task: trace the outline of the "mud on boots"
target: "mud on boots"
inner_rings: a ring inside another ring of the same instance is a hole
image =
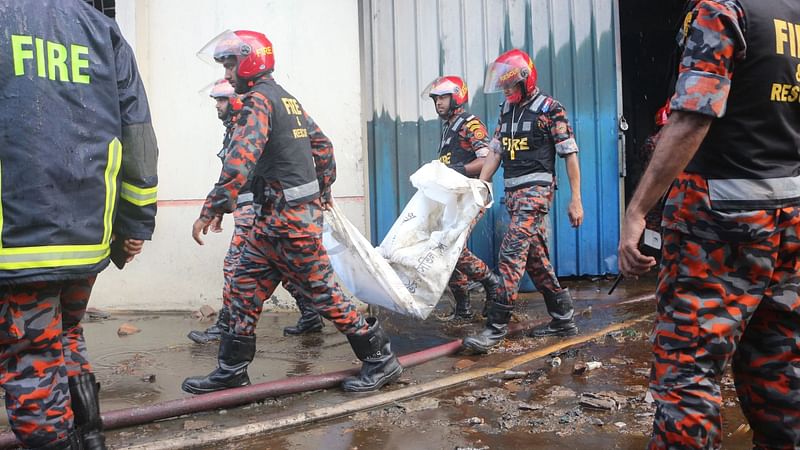
[[[301,335],[321,332],[324,324],[320,315],[310,306],[305,302],[297,301],[297,305],[301,313],[301,315],[295,326],[286,326],[283,331],[284,336],[289,335]]]
[[[204,377],[190,377],[184,380],[181,387],[186,392],[194,394],[200,394],[249,385],[250,381],[247,372],[247,367],[254,358],[256,346],[256,336],[235,335],[224,330],[221,335],[218,359],[218,367],[208,375]]]
[[[547,291],[543,291],[543,295],[548,313],[553,318],[547,326],[532,330],[529,335],[532,337],[537,337],[558,336],[563,337],[578,335],[578,329],[574,321],[574,302],[568,289],[564,288],[557,292]]]
[[[342,383],[343,390],[350,392],[368,392],[378,390],[383,386],[398,379],[404,370],[392,350],[388,336],[374,317],[369,317],[365,319],[370,328],[364,335],[347,335],[348,340],[355,354],[363,363],[359,375],[345,379]]]
[[[100,412],[99,395],[100,386],[93,373],[84,373],[68,378],[68,382],[72,408],[74,415],[74,426],[85,450],[106,450],[105,438],[102,432],[103,428]],[[68,448],[79,448],[77,447],[64,447]]]
[[[463,348],[479,353],[487,353],[492,348],[500,344],[504,339],[508,332],[508,324],[512,315],[514,307],[513,305],[497,302],[492,302],[488,308],[485,328],[480,334],[465,338],[462,343]]]

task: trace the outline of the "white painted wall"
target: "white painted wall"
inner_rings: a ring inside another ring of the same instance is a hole
[[[276,61],[275,79],[296,97],[334,143],[339,177],[333,188],[335,198],[353,223],[366,232],[367,226],[364,174],[367,159],[362,140],[358,9],[357,0],[237,0],[116,0],[117,20],[126,38],[134,48],[147,91],[160,150],[159,165],[159,209],[154,240],[146,244],[143,254],[121,272],[112,267],[99,276],[92,298],[92,306],[111,309],[183,310],[196,308],[206,303],[216,307],[220,302],[222,282],[222,262],[230,237],[232,222],[228,216],[224,233],[207,237],[205,246],[197,246],[191,238],[191,227],[200,210],[202,201],[219,175],[220,163],[216,156],[224,131],[210,99],[197,91],[222,76],[221,66],[211,65],[196,57],[196,52],[215,36],[228,29],[250,29],[263,32],[273,43]],[[294,304],[284,291],[275,295],[287,305]]]

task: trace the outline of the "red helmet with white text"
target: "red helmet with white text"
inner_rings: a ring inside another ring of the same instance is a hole
[[[537,79],[537,72],[534,63],[527,53],[518,49],[514,49],[502,54],[492,63],[488,66],[484,87],[485,93],[498,92],[511,87],[522,82],[525,90],[523,96],[531,94],[536,87]]]
[[[451,95],[451,110],[461,107],[469,101],[469,95],[467,85],[460,77],[454,76],[443,76],[435,79],[423,90],[422,97],[434,97],[444,95]]]

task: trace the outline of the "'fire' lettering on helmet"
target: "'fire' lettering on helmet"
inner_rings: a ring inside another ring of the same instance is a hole
[[[91,77],[86,72],[90,65],[88,47],[76,44],[64,45],[56,42],[48,41],[28,35],[11,35],[11,50],[15,76],[24,76],[28,73],[29,67],[28,61],[32,62],[35,69],[36,76],[40,78],[47,78],[54,81],[69,82],[80,84],[87,84],[91,83]]]
[[[267,46],[256,49],[256,56],[262,56],[271,55],[273,54],[272,47],[270,46]]]

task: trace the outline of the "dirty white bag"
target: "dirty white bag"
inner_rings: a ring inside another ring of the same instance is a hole
[[[441,298],[460,255],[465,245],[474,221],[482,209],[491,207],[491,193],[487,185],[478,180],[467,178],[438,161],[433,161],[422,167],[409,178],[418,191],[409,202],[378,248],[374,249],[336,207],[325,214],[326,227],[323,242],[327,249],[334,269],[344,285],[360,300],[422,319],[427,317]]]
[[[326,249],[333,268],[342,284],[359,299],[367,303],[381,306],[400,313],[416,317],[424,317],[423,312],[388,263],[372,245],[346,217],[336,205],[332,204],[330,209],[324,212],[323,244]]]

